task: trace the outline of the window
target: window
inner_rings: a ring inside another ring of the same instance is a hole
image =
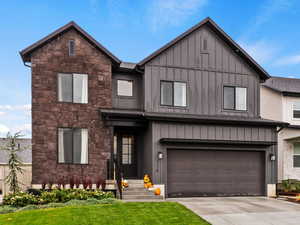
[[[68,44],[69,56],[74,56],[75,54],[75,41],[73,40],[69,40]]]
[[[297,102],[293,103],[293,118],[295,118],[300,119],[300,102]]]
[[[133,81],[131,80],[117,80],[117,95],[120,96],[133,96]]]
[[[133,163],[133,159],[134,155],[133,156],[134,148],[134,140],[133,136],[123,136],[122,139],[122,164],[131,164]]]
[[[58,162],[60,163],[81,164],[87,164],[88,162],[88,130],[86,129],[72,128],[59,128],[58,131]]]
[[[247,88],[238,87],[228,86],[224,86],[223,99],[223,101],[224,109],[231,110],[243,110],[241,111],[247,110]]]
[[[186,83],[184,82],[163,81],[161,81],[161,82],[161,105],[172,106],[177,106],[184,107],[187,105],[186,102]]]
[[[61,73],[59,74],[58,75],[58,100],[61,102],[86,103],[88,103],[88,75],[86,74],[65,74]]]
[[[294,151],[293,162],[293,166],[296,167],[300,167],[300,143],[294,143]]]

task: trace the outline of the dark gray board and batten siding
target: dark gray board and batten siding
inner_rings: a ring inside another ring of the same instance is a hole
[[[253,70],[223,41],[211,31],[209,27],[204,26],[195,31],[153,59],[145,65],[145,74],[144,78],[145,94],[145,110],[149,112],[170,112],[194,114],[209,115],[221,115],[251,117],[258,117],[260,112],[259,105],[259,91],[260,79],[258,74]],[[187,107],[169,107],[160,105],[160,80],[187,81]],[[247,87],[247,111],[238,111],[223,110],[223,85]],[[201,44],[204,38],[207,40],[207,50],[203,51]]]
[[[143,102],[143,90],[142,75],[138,74],[117,73],[115,73],[114,72],[112,81],[113,83],[112,87],[113,101],[113,106],[114,108],[123,109],[130,109],[141,110],[143,107],[142,100]],[[126,80],[133,81],[133,96],[118,96],[117,93],[117,81],[120,80]]]
[[[152,135],[148,136],[152,138],[153,147],[152,162],[153,166],[152,175],[154,183],[158,183],[167,184],[167,162],[168,158],[166,150],[175,148],[188,149],[217,150],[258,151],[265,151],[266,156],[265,159],[265,180],[266,184],[271,184],[276,183],[277,178],[276,165],[277,165],[275,161],[270,161],[269,154],[273,154],[277,155],[277,145],[273,145],[268,147],[247,146],[226,146],[226,147],[217,144],[213,146],[208,147],[202,144],[196,145],[182,145],[180,146],[164,145],[160,143],[160,138],[172,138],[191,139],[214,140],[237,141],[272,142],[277,143],[277,134],[275,129],[271,127],[261,127],[214,125],[196,125],[179,123],[157,122],[152,122]],[[158,152],[162,152],[165,156],[163,160],[158,160],[157,157]]]

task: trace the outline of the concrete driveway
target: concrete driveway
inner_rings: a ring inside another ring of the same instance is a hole
[[[206,220],[214,225],[300,225],[300,204],[297,204],[280,200],[272,199],[264,197],[208,197],[206,198],[180,198],[168,199],[168,201],[175,201],[181,203]]]

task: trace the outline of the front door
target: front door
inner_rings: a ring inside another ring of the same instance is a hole
[[[137,178],[137,157],[136,152],[135,137],[134,135],[124,134],[118,134],[117,136],[116,134],[117,142],[117,150],[124,178]]]

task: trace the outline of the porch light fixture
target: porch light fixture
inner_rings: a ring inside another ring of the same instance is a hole
[[[276,160],[276,156],[274,154],[270,154],[270,159],[271,161],[275,161]]]
[[[157,154],[158,158],[159,159],[163,159],[164,156],[162,152],[158,152],[158,156]]]

